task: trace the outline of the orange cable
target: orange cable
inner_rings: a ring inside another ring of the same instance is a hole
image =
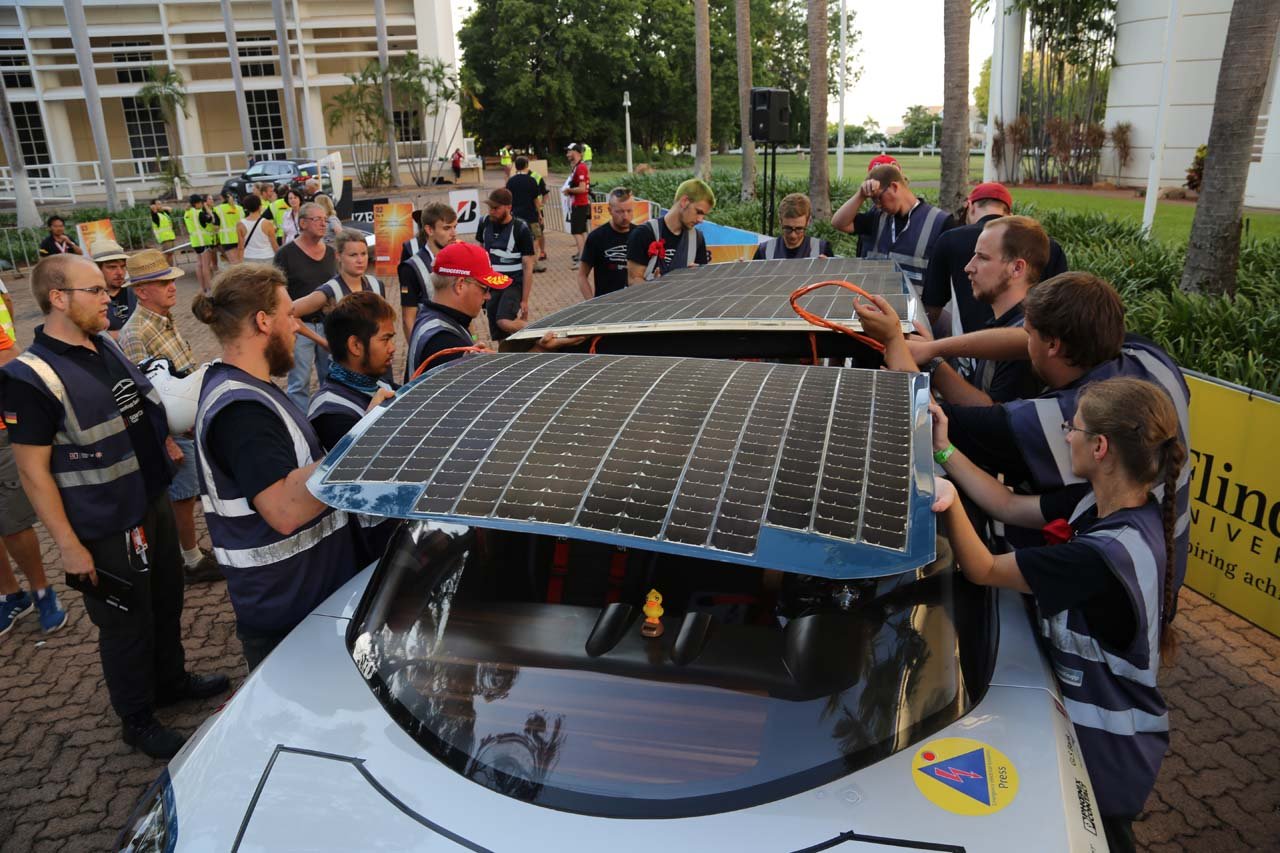
[[[427,368],[431,363],[442,356],[461,353],[489,353],[489,350],[484,347],[478,346],[462,346],[443,349],[427,357],[419,366],[410,378],[410,380],[418,378]]]
[[[857,285],[844,280],[826,280],[805,285],[792,292],[789,302],[796,314],[811,324],[843,333],[860,341],[878,352],[885,352],[885,347],[882,343],[847,326],[818,316],[799,305],[798,299],[822,287],[833,286],[842,287],[854,293],[855,297],[860,296],[870,299],[871,295]]]

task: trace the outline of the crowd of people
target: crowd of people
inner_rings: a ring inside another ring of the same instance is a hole
[[[172,756],[183,737],[155,721],[156,706],[226,690],[227,676],[191,674],[185,667],[178,628],[184,584],[225,576],[246,663],[254,669],[302,618],[384,548],[388,524],[333,510],[312,496],[305,483],[320,460],[368,411],[396,395],[392,370],[398,329],[408,345],[404,379],[480,350],[470,325],[483,313],[494,342],[526,327],[535,274],[545,257],[546,180],[510,153],[505,185],[491,190],[473,242],[457,240],[457,213],[446,203],[427,204],[417,215],[418,233],[400,249],[398,316],[384,284],[371,274],[365,234],[341,228],[325,198],[266,185],[240,199],[194,196],[183,217],[200,258],[194,314],[218,338],[221,359],[204,370],[194,426],[175,435],[144,367],[159,358],[179,377],[200,368],[173,321],[178,271],[160,249],[128,254],[109,240],[93,244],[86,259],[55,216],[31,285],[45,319],[29,349],[17,355],[10,312],[0,313],[0,388],[6,429],[0,430],[0,536],[31,587],[21,591],[7,560],[0,560],[5,623],[33,611],[47,632],[68,619],[46,577],[33,527],[38,517],[58,547],[63,568],[98,628],[103,671],[125,740],[152,755]],[[860,238],[861,257],[896,261],[926,309],[911,335],[882,296],[856,306],[864,333],[882,344],[886,369],[930,374],[938,485],[936,506],[967,579],[1029,594],[1088,763],[1112,849],[1133,849],[1131,823],[1151,790],[1168,738],[1168,717],[1156,682],[1162,655],[1172,652],[1171,628],[1189,547],[1188,389],[1176,364],[1156,344],[1126,332],[1123,303],[1108,282],[1070,267],[1064,252],[1033,218],[1013,215],[1011,193],[999,183],[978,184],[958,214],[949,214],[913,195],[898,163],[883,156],[831,224]],[[632,193],[619,187],[607,195],[608,221],[589,230],[590,172],[581,146],[573,145],[562,195],[576,247],[577,287],[585,300],[653,281],[674,270],[711,262],[699,225],[715,208],[715,194],[701,179],[683,181],[666,211],[634,226]],[[780,203],[781,232],[759,244],[759,260],[832,257],[831,243],[813,236],[810,199],[794,193]],[[169,208],[151,205],[156,241],[163,249],[175,240]],[[213,552],[201,552],[195,537],[194,502],[201,495]],[[578,344],[547,336],[535,351]],[[220,253],[231,263],[220,271],[204,257]]]

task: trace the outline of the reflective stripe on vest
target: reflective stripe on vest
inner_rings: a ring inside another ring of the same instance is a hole
[[[692,267],[696,262],[697,242],[696,229],[687,229],[681,234],[681,239],[686,248],[685,268]],[[656,256],[649,257],[645,271],[644,280],[651,281],[656,277],[655,271],[659,268],[659,260],[665,262],[665,254],[661,260]],[[660,226],[661,216],[647,221],[654,236],[655,242],[661,239],[661,230]]]
[[[313,422],[318,417],[328,414],[354,414],[358,417],[363,417],[371,399],[368,395],[364,395],[365,401],[363,406],[350,397],[346,396],[341,392],[345,391],[352,395],[359,394],[355,390],[339,384],[326,381],[312,398],[307,413],[308,420]]]
[[[153,223],[153,234],[157,242],[162,243],[169,241],[175,240],[175,234],[171,217],[166,213],[162,212],[158,212],[159,224]]]
[[[464,340],[471,341],[472,337],[469,331],[461,326],[451,318],[434,312],[427,308],[419,315],[412,332],[408,350],[410,356],[406,364],[407,379],[415,371],[425,357],[421,352],[430,339],[434,337],[442,331],[450,330],[461,336]]]
[[[239,623],[261,630],[289,630],[357,571],[354,532],[349,529],[349,515],[329,508],[289,535],[279,533],[250,505],[250,496],[240,494],[232,476],[212,465],[207,442],[209,427],[222,408],[246,400],[261,404],[278,417],[288,433],[295,463],[301,469],[323,455],[312,426],[282,391],[226,364],[213,364],[205,374],[196,421],[196,454],[210,536],[215,557],[228,579],[228,591]]]
[[[786,250],[783,238],[779,237],[767,242],[765,248],[765,259],[770,260],[781,258],[786,258]],[[794,257],[799,258],[817,258],[819,254],[819,240],[813,237],[807,237],[803,249]]]
[[[6,369],[12,379],[24,382],[48,395],[62,408],[62,416],[51,449],[49,471],[59,489],[72,529],[83,540],[95,540],[137,524],[146,508],[146,484],[142,478],[136,450],[111,389],[78,364],[37,343],[23,353]],[[117,359],[136,386],[146,420],[158,445],[169,432],[158,393],[104,332],[93,339],[103,359]]]
[[[931,243],[941,231],[945,218],[944,212],[940,209],[921,201],[908,217],[907,227],[893,239],[893,234],[889,226],[892,215],[882,211],[878,220],[874,243],[865,256],[869,259],[893,260],[898,263],[918,291],[928,264],[928,254]]]
[[[220,226],[217,233],[221,245],[238,245],[238,235],[236,226],[245,216],[243,208],[238,204],[230,204],[224,203],[216,206],[215,211],[220,217]]]
[[[345,296],[353,292],[345,283],[340,274],[320,286],[328,291],[329,295],[335,303]],[[373,275],[364,275],[362,279],[364,288],[369,291],[375,293],[379,296],[385,298],[384,286]]]
[[[431,271],[426,261],[422,258],[420,254],[415,254],[409,260],[409,262],[417,272],[421,282],[420,292],[426,301],[430,301],[429,296],[431,285]]]
[[[183,214],[184,225],[186,229],[191,246],[197,248],[208,245],[206,232],[202,226],[200,226],[198,217],[200,209],[192,207],[187,209]]]
[[[484,233],[481,237],[481,241],[490,256],[492,265],[494,270],[508,275],[514,274],[522,277],[522,255],[514,249],[516,244],[515,231],[518,220],[514,217],[505,226],[509,231],[505,249],[489,246],[489,238],[491,234],[496,241],[501,241],[501,231],[494,232],[492,220],[486,218],[485,222]]]
[[[1073,608],[1039,620],[1041,634],[1048,642],[1049,657],[1059,681],[1068,715],[1079,730],[1086,764],[1090,767],[1100,807],[1103,814],[1136,814],[1154,785],[1156,771],[1168,743],[1169,720],[1166,704],[1158,689],[1160,613],[1166,567],[1162,515],[1157,505],[1149,504],[1114,512],[1071,541],[1091,548],[1102,557],[1133,603],[1136,628],[1133,639],[1125,649],[1105,648],[1091,633],[1082,608]],[[1078,505],[1070,520],[1074,523],[1093,502],[1089,497]],[[1112,760],[1120,765],[1118,772],[1100,772]]]

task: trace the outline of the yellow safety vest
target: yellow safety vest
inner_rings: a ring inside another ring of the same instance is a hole
[[[234,246],[238,244],[237,224],[245,215],[243,208],[238,204],[232,204],[222,203],[215,208],[221,220],[220,227],[218,234],[219,242],[223,245]]]
[[[593,159],[592,156],[592,150],[590,146],[584,143],[583,146],[583,160],[589,162]]]
[[[276,241],[283,239],[283,226],[284,218],[291,211],[287,202],[283,198],[278,198],[268,204],[268,209],[273,220],[276,232]]]
[[[512,161],[511,153],[510,149],[504,146],[500,151],[500,164],[505,166],[507,165],[511,165]]]
[[[153,222],[153,234],[157,242],[161,244],[166,242],[175,240],[175,234],[171,217],[166,213],[162,211],[157,214],[160,221],[158,225]]]
[[[0,298],[0,327],[2,327],[8,336],[16,342],[16,330],[12,318],[4,301]]]
[[[205,230],[199,223],[199,217],[200,207],[190,207],[184,212],[183,217],[185,227],[192,247],[196,249],[210,244]]]

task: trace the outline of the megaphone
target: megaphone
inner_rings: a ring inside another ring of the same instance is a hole
[[[165,358],[153,358],[142,363],[140,367],[159,395],[164,405],[171,435],[181,435],[190,432],[195,424],[201,387],[204,375],[209,365],[205,364],[186,376],[180,377],[174,375],[171,362]]]

